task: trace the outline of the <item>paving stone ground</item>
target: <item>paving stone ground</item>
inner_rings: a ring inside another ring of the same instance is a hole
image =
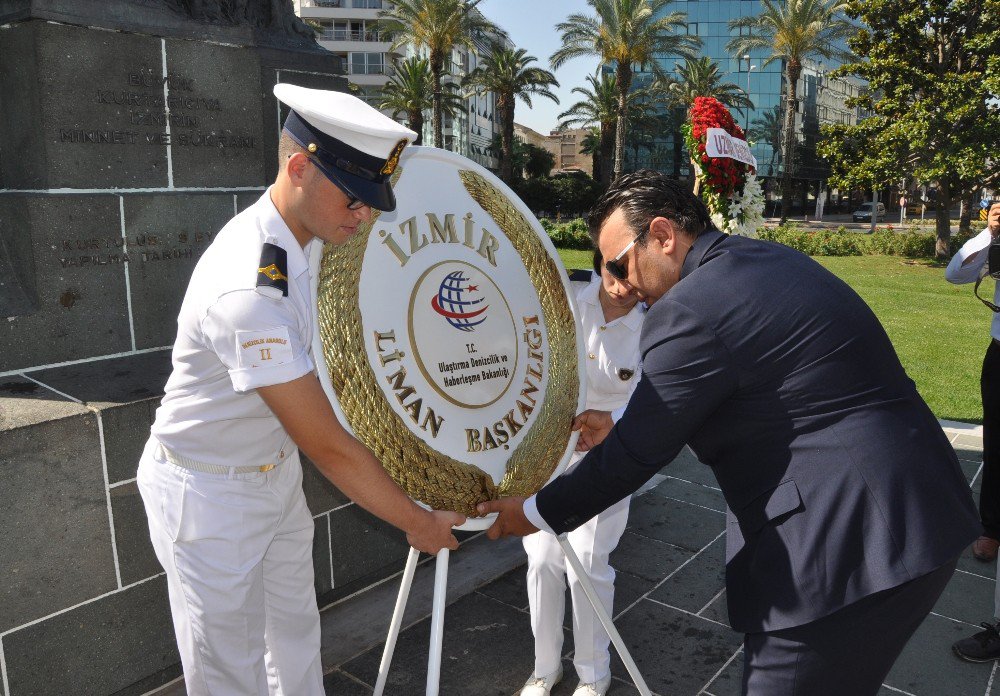
[[[738,696],[742,669],[742,637],[728,627],[724,583],[724,503],[710,471],[686,451],[657,478],[658,483],[633,501],[628,528],[611,561],[617,570],[615,622],[652,692],[659,695]],[[445,622],[440,694],[514,695],[532,670],[532,643],[523,565],[448,605]],[[979,630],[978,623],[991,619],[996,566],[976,561],[966,552],[955,575],[931,615],[918,630],[887,677],[879,696],[910,694],[914,696],[1000,696],[1000,681],[995,664],[970,664],[952,655],[950,644]],[[430,618],[423,619],[401,632],[385,693],[402,696],[424,694]],[[383,648],[380,644],[337,666],[327,677],[328,694],[371,694]],[[965,472],[977,496],[982,452],[976,439],[950,433]],[[566,677],[553,691],[553,696],[570,696],[577,682],[572,666],[573,647],[567,606],[563,667]],[[611,696],[638,694],[620,660],[614,657]]]
[[[710,471],[686,450],[633,500],[628,527],[611,561],[617,570],[615,622],[650,689],[658,696],[739,696],[742,670],[742,637],[728,627],[724,583],[724,502]],[[449,598],[457,597],[446,609],[439,694],[443,696],[506,696],[516,694],[534,666],[522,552],[513,540],[498,543],[475,537],[452,557]],[[979,630],[979,622],[992,619],[996,564],[977,562],[967,551],[933,612],[919,628],[888,675],[878,696],[1000,696],[1000,676],[995,663],[974,664],[961,661],[951,651],[952,643]],[[379,588],[342,603],[323,613],[325,682],[328,696],[367,696],[372,694],[383,649],[371,636],[385,636],[399,582],[398,576]],[[430,625],[429,600],[434,566],[426,562],[419,567],[385,689],[386,696],[417,696],[425,694]],[[971,486],[978,497],[981,460],[981,433],[944,424]],[[566,675],[552,696],[570,696],[577,682],[572,665],[573,643],[567,603],[563,667]],[[631,696],[638,694],[619,658],[613,657],[611,696]],[[485,566],[484,553],[499,567],[512,569],[478,584],[467,577],[469,566]],[[176,683],[156,696],[184,694],[183,686]]]

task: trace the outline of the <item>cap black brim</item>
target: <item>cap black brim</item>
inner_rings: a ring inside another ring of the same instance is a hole
[[[316,165],[333,183],[350,194],[362,201],[371,208],[387,212],[393,211],[397,205],[389,177],[381,181],[372,181],[333,167],[314,158]]]

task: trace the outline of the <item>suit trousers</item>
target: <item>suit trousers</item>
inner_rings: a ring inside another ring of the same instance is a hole
[[[150,438],[140,461],[137,483],[146,508],[153,548],[166,573],[171,610],[188,696],[320,696],[324,693],[320,657],[320,624],[313,579],[312,544],[314,524],[302,491],[302,468],[297,454],[268,472],[213,474],[191,471],[166,461],[156,439]]]
[[[751,696],[874,696],[905,645],[932,608],[953,574],[957,563],[957,558],[934,571],[896,587],[873,594],[815,621],[796,627],[768,632],[745,634],[744,645],[743,695]]]
[[[981,393],[983,409],[983,466],[979,506],[980,516],[986,536],[1000,540],[1000,344],[994,339],[987,349],[982,368],[981,379]]]
[[[555,671],[560,666],[563,641],[566,577],[570,587],[573,611],[574,666],[582,683],[596,682],[610,673],[609,635],[604,629],[583,590],[578,578],[569,565],[556,537],[547,532],[538,532],[523,538],[523,544],[528,556],[527,586],[532,629],[535,639],[535,677],[542,677]],[[615,549],[626,527],[630,498],[624,498],[568,534],[567,539],[579,558],[608,614],[612,614],[613,606],[615,571],[609,564],[609,555]]]

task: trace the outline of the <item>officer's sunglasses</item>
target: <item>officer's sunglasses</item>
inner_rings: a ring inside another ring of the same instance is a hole
[[[619,262],[634,245],[649,231],[649,226],[641,232],[613,259],[605,262],[605,267],[609,274],[618,280],[627,280],[627,269],[620,264]]]
[[[358,210],[364,207],[368,204],[353,194],[334,176],[329,172],[327,168],[311,157],[306,158],[311,162],[333,183],[344,193],[348,200],[347,209],[353,211]]]

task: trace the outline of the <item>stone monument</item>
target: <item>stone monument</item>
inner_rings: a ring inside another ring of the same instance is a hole
[[[180,675],[162,572],[153,554],[135,481],[136,464],[169,371],[178,311],[190,272],[213,236],[232,215],[257,199],[276,174],[276,153],[282,113],[271,91],[277,81],[338,90],[347,88],[340,59],[318,47],[309,28],[293,15],[290,0],[0,0],[0,477],[0,696],[62,693],[143,693]],[[398,571],[407,549],[404,539],[354,506],[307,465],[305,491],[316,521],[315,561],[317,593],[324,604]]]

